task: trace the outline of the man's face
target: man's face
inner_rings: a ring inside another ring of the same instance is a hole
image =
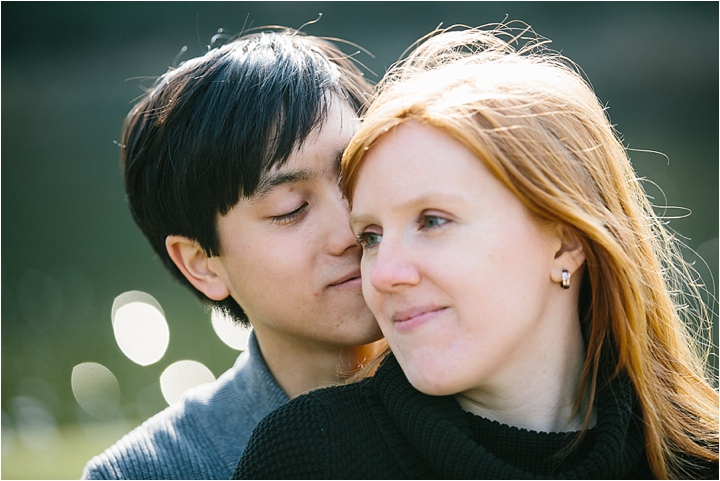
[[[351,107],[334,97],[328,108],[326,123],[312,131],[301,148],[295,150],[283,166],[270,171],[261,182],[256,194],[250,198],[243,198],[225,215],[218,218],[217,225],[220,242],[220,256],[211,259],[216,265],[217,271],[233,297],[244,310],[259,336],[279,336],[287,340],[341,347],[364,344],[379,339],[381,333],[362,296],[360,272],[361,249],[349,226],[349,208],[339,189],[338,181],[340,157],[359,123]]]

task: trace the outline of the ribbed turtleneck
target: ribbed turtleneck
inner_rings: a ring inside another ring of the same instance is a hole
[[[508,464],[528,472],[550,476],[555,473],[575,468],[591,452],[596,440],[596,434],[595,429],[586,430],[578,444],[572,447],[569,453],[563,453],[574,443],[580,434],[576,432],[557,433],[538,432],[510,426],[474,415],[470,413],[466,413],[470,431],[470,439],[487,450],[492,455]]]
[[[598,415],[597,426],[570,457],[555,467],[553,455],[568,442],[569,435],[540,433],[515,428],[472,416],[462,410],[453,397],[440,397],[428,396],[414,389],[407,380],[394,357],[389,356],[378,371],[374,380],[377,392],[395,424],[441,477],[445,478],[528,479],[546,477],[577,479],[614,479],[623,477],[640,461],[643,446],[641,425],[632,418],[633,393],[629,381],[618,377],[596,400]]]

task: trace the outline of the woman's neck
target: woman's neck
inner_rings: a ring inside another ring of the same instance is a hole
[[[553,328],[541,327],[533,349],[520,355],[520,361],[501,369],[494,381],[456,395],[456,399],[464,410],[488,419],[517,427],[540,432],[563,432],[576,431],[582,428],[588,409],[587,395],[583,397],[578,410],[577,403],[585,355],[585,350],[577,315],[569,314],[570,319],[563,323],[554,323]]]

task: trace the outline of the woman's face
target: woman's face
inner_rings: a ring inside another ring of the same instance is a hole
[[[437,128],[409,121],[386,133],[366,154],[358,174],[351,215],[351,227],[363,244],[362,273],[363,294],[408,379],[419,390],[432,395],[448,395],[472,390],[491,391],[507,382],[520,382],[541,365],[543,357],[551,354],[557,321],[555,300],[562,289],[550,279],[553,261],[562,244],[556,229],[537,221],[527,208],[463,145]]]

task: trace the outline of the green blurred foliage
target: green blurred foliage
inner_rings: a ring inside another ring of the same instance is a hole
[[[667,198],[650,184],[648,190],[658,203],[684,207],[693,213],[670,223],[709,264],[697,266],[714,297],[718,264],[718,4],[682,2],[217,2],[2,2],[2,385],[3,477],[22,477],[22,471],[6,471],[8,459],[18,459],[18,443],[9,438],[24,421],[21,407],[28,398],[44,407],[50,425],[95,426],[95,420],[77,405],[69,383],[73,365],[89,361],[103,364],[117,376],[122,394],[120,408],[109,422],[133,425],[165,406],[157,380],[166,366],[180,359],[194,359],[208,366],[217,376],[230,366],[237,354],[218,339],[210,324],[210,317],[190,293],[170,279],[131,219],[124,200],[117,144],[122,120],[144,88],[172,65],[205,52],[218,29],[233,35],[248,27],[274,24],[297,27],[323,17],[303,29],[310,34],[342,38],[359,45],[375,56],[357,53],[356,58],[369,68],[368,77],[375,82],[412,42],[441,24],[478,25],[510,19],[524,20],[584,69],[629,148],[638,174],[658,184]],[[163,359],[149,367],[139,367],[124,356],[114,340],[110,317],[113,298],[129,289],[150,292],[162,305],[170,325],[170,346]],[[77,478],[89,452],[80,448],[74,465],[60,474]],[[685,215],[683,210],[670,209],[668,215]],[[345,46],[346,53],[359,52],[357,47]]]

